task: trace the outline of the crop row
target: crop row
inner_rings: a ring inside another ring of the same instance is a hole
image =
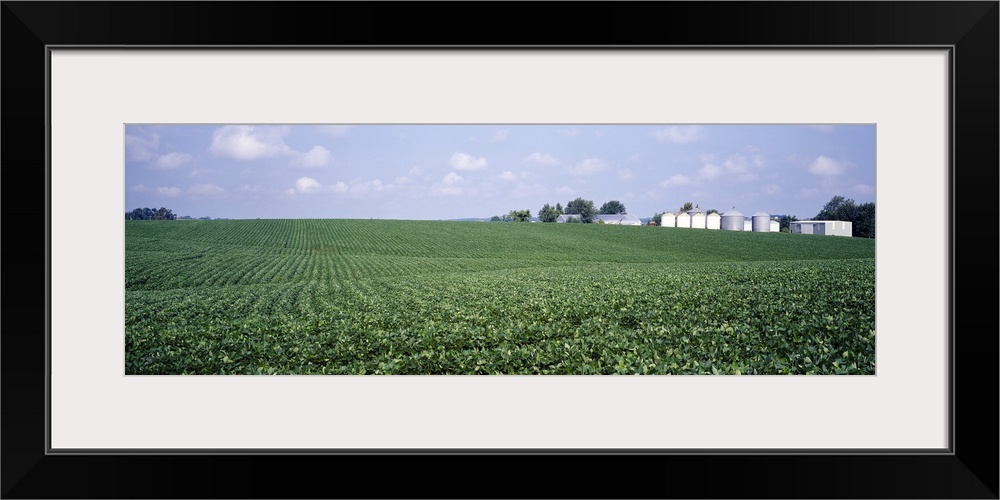
[[[855,259],[767,262],[646,263],[586,262],[489,266],[483,259],[426,260],[433,272],[382,273],[393,266],[360,259],[354,274],[327,273],[352,261],[323,255],[276,258],[265,253],[255,261],[251,255],[220,256],[212,266],[188,267],[174,288],[166,275],[158,277],[158,287],[133,286],[126,289],[126,374],[320,374],[577,374],[600,373],[639,374],[874,374],[875,363],[875,314],[874,259]]]

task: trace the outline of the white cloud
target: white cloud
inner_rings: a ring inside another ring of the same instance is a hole
[[[194,170],[189,173],[189,177],[192,178],[199,178],[203,176],[208,173],[211,173],[211,170],[201,169],[199,170]]]
[[[282,140],[288,133],[287,127],[235,125],[222,127],[214,131],[212,143],[209,149],[212,155],[239,160],[250,160],[297,154]]]
[[[852,190],[859,193],[864,194],[870,194],[874,192],[874,188],[872,186],[865,184],[858,184],[853,186]]]
[[[766,166],[766,162],[765,158],[761,155],[760,154],[756,154],[753,159],[753,162],[756,167],[761,168],[765,167]]]
[[[631,180],[634,176],[631,170],[626,168],[620,171],[618,177],[621,180],[626,181]]]
[[[182,191],[177,187],[158,187],[157,190],[158,193],[165,196],[175,197],[179,195]]]
[[[553,165],[558,163],[558,159],[548,154],[543,153],[539,152],[535,152],[524,159],[525,162],[532,163],[538,165]]]
[[[775,184],[769,184],[765,189],[765,193],[768,195],[777,195],[777,194],[781,193],[781,188],[779,185]]]
[[[333,185],[331,186],[331,190],[336,193],[341,194],[348,192],[349,188],[347,184],[342,181],[338,181]]]
[[[607,169],[607,164],[603,161],[597,158],[588,158],[578,163],[574,166],[569,168],[569,172],[574,175],[582,176],[585,175],[593,175]]]
[[[303,155],[298,161],[299,164],[307,168],[318,168],[324,166],[329,163],[331,156],[330,151],[321,145],[317,145]]]
[[[841,175],[847,169],[847,164],[839,162],[824,156],[819,156],[810,164],[809,169],[810,172],[816,175],[823,176],[834,176]]]
[[[172,152],[161,156],[155,161],[155,166],[160,169],[172,169],[177,168],[193,161],[193,156],[186,153],[176,152]]]
[[[559,133],[567,137],[575,137],[579,135],[579,131],[578,130],[574,128],[569,128],[571,129],[565,129],[559,130]]]
[[[257,193],[265,191],[260,185],[256,185],[244,184],[237,189],[242,192],[253,193]]]
[[[321,184],[316,180],[312,178],[308,177],[300,177],[295,183],[295,191],[299,193],[312,193],[317,191],[321,188]]]
[[[640,154],[636,153],[636,154],[629,155],[627,159],[629,161],[637,162],[641,161],[642,158]]]
[[[143,184],[139,184],[133,186],[129,188],[130,191],[137,192],[144,192],[149,191],[149,188],[147,187]]]
[[[748,172],[747,162],[744,157],[737,155],[732,155],[727,158],[723,164],[727,171],[732,174],[742,174]]]
[[[709,180],[715,179],[721,174],[722,170],[721,168],[710,163],[705,165],[699,169],[699,178]]]
[[[695,125],[696,126],[676,126],[665,129],[661,129],[654,132],[654,135],[659,142],[667,141],[678,144],[692,143],[703,139],[703,127]]]
[[[483,157],[476,158],[468,154],[459,152],[455,152],[449,160],[449,164],[459,170],[470,171],[483,170],[487,165],[487,159]]]
[[[214,184],[206,183],[208,184],[199,184],[189,187],[188,192],[192,194],[207,196],[218,195],[223,193],[224,189]]]
[[[497,142],[502,142],[506,140],[509,134],[509,130],[505,129],[501,129],[494,132],[492,136],[492,141]]]
[[[433,194],[446,195],[460,195],[466,192],[461,185],[463,182],[463,178],[454,172],[450,172],[442,178],[441,182],[434,184],[431,190]]]
[[[518,177],[513,173],[509,171],[505,171],[500,174],[500,178],[505,181],[515,181]]]
[[[408,171],[407,175],[411,177],[420,178],[424,178],[426,175],[426,171],[419,166],[414,166]]]
[[[381,179],[375,179],[371,181],[357,182],[350,187],[350,192],[355,195],[362,194],[380,193],[393,191],[397,188],[395,185],[382,183]]]
[[[672,186],[689,185],[691,182],[691,178],[682,174],[675,174],[668,179],[661,182],[661,186],[666,187]]]
[[[565,186],[563,186],[556,189],[556,193],[562,195],[570,195],[574,194],[574,190],[572,188]]]
[[[338,137],[346,136],[350,130],[354,126],[346,125],[322,125],[318,127],[320,131],[326,134],[331,136]]]
[[[159,136],[154,133],[149,134],[143,133],[138,135],[134,134],[126,134],[125,139],[125,146],[126,154],[129,159],[144,161],[150,160],[155,156],[155,152],[159,146]]]

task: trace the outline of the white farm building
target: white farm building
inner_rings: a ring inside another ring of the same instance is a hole
[[[790,233],[797,234],[807,234],[830,235],[852,237],[852,222],[848,221],[813,221],[800,221],[790,222]]]
[[[676,215],[669,211],[668,211],[661,214],[661,222],[660,227],[676,227]]]
[[[697,206],[686,212],[679,212],[676,216],[673,212],[667,211],[661,214],[661,227],[693,228],[708,229],[720,229],[721,217],[717,212],[709,213]]]

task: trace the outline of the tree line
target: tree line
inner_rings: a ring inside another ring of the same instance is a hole
[[[125,220],[175,220],[177,217],[171,210],[163,207],[156,209],[146,207],[144,208],[136,208],[129,212],[125,212]]]
[[[538,217],[541,222],[555,222],[560,215],[579,215],[579,217],[571,219],[583,223],[593,223],[597,214],[627,214],[625,205],[617,200],[612,200],[605,203],[598,209],[592,200],[588,200],[578,197],[567,204],[565,208],[558,202],[554,207],[547,203],[538,211]],[[512,210],[504,216],[494,215],[490,220],[496,222],[530,222],[532,217],[530,210]]]

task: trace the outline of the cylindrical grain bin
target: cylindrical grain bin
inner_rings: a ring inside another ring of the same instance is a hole
[[[699,228],[703,229],[706,228],[706,217],[704,213],[700,212],[695,212],[690,214],[691,218],[691,228]]]
[[[705,211],[696,206],[687,212],[691,216],[690,227],[695,228],[705,229]]]
[[[721,225],[721,216],[717,212],[713,212],[706,215],[706,228],[716,230],[720,229]]]
[[[661,216],[661,227],[676,227],[676,215],[669,211],[666,211]]]
[[[769,232],[770,228],[770,215],[762,211],[759,211],[752,216],[752,232]]]
[[[691,216],[687,213],[681,213],[677,215],[676,222],[676,227],[681,228],[691,228]]]
[[[742,231],[744,227],[744,215],[734,208],[721,215],[721,230]]]

